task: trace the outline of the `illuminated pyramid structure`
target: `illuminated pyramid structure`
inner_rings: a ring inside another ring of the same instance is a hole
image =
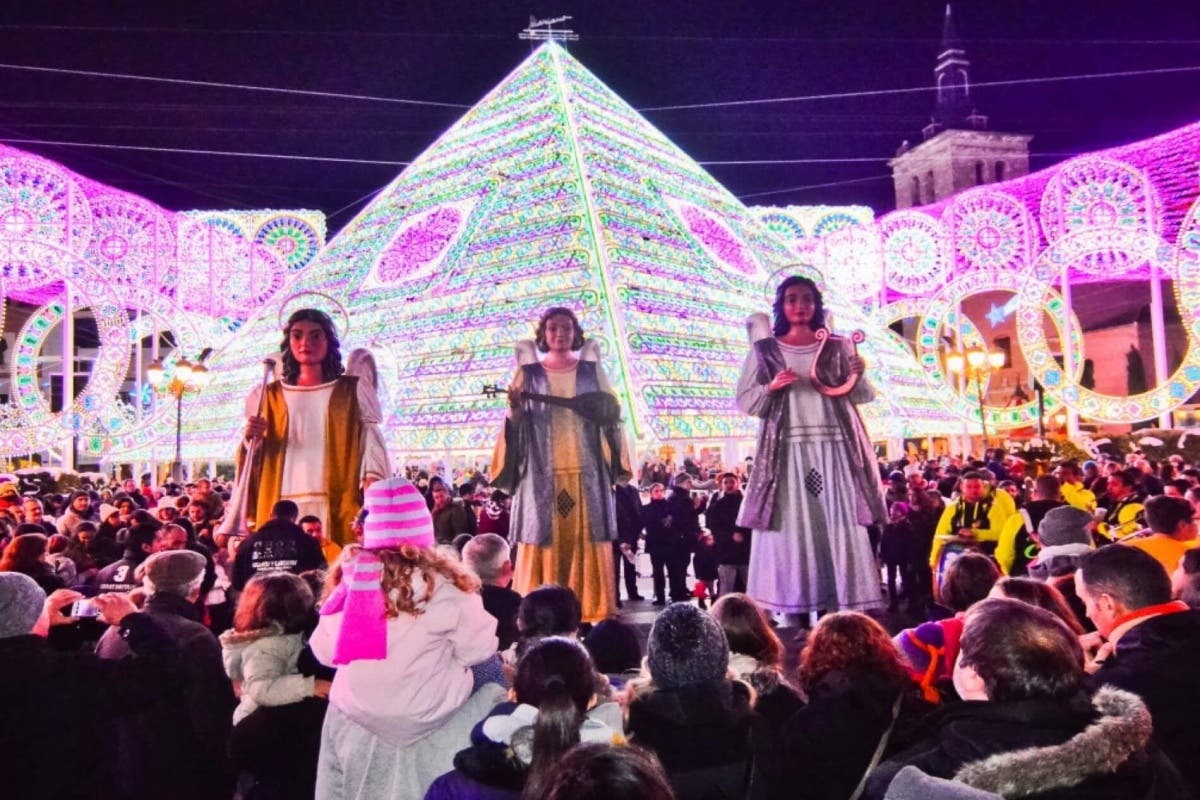
[[[734,407],[733,390],[747,350],[744,317],[769,306],[769,289],[796,259],[787,246],[714,179],[554,42],[539,48],[386,187],[211,363],[215,380],[186,418],[185,458],[208,458],[230,452],[241,424],[243,397],[261,376],[261,359],[279,346],[281,318],[303,304],[345,310],[350,326],[341,351],[367,345],[379,359],[388,442],[395,457],[489,451],[504,417],[504,399],[483,396],[484,384],[506,385],[514,369],[513,342],[532,336],[534,322],[545,308],[561,304],[575,310],[589,336],[596,337],[638,449],[661,441],[751,439],[758,425]],[[888,354],[875,362],[902,364],[902,354]]]

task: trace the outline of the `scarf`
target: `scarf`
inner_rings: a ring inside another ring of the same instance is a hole
[[[387,608],[381,584],[383,565],[377,555],[368,550],[360,550],[352,561],[343,565],[343,579],[320,610],[322,616],[342,612],[343,616],[335,646],[333,662],[337,667],[357,660],[381,660],[387,656]]]

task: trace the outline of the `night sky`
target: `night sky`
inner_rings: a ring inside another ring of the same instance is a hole
[[[330,230],[340,228],[401,166],[84,148],[20,142],[28,139],[400,162],[412,160],[531,51],[516,35],[530,18],[572,14],[581,39],[567,49],[635,108],[931,86],[945,5],[935,0],[748,3],[640,0],[636,2],[288,2],[12,2],[0,17],[0,62],[461,104],[450,108],[175,85],[0,69],[0,140],[63,162],[82,174],[146,196],[168,208],[318,208],[331,215]],[[718,108],[644,112],[650,120],[699,162],[813,159],[812,163],[707,166],[714,176],[749,204],[863,203],[883,211],[893,207],[886,161],[905,138],[917,142],[934,104],[930,92]],[[1194,1],[969,0],[953,6],[976,82],[1120,71],[1200,66],[1200,6]],[[976,88],[975,104],[997,130],[1031,133],[1034,170],[1081,152],[1139,139],[1200,119],[1199,70],[1175,74]]]

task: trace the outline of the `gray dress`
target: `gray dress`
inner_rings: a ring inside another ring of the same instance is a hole
[[[880,575],[865,528],[857,522],[850,446],[837,422],[835,404],[869,402],[875,393],[864,377],[848,396],[829,398],[816,391],[807,377],[818,346],[794,346],[778,343],[786,365],[802,377],[787,389],[788,427],[781,432],[784,442],[771,529],[755,529],[751,544],[747,593],[769,610],[787,613],[804,613],[820,610],[857,609],[879,605],[882,601]],[[738,384],[738,405],[744,412],[761,416],[771,394],[758,380],[756,357],[751,351]]]

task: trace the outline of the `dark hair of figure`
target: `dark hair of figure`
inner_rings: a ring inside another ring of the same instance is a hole
[[[1018,600],[1053,613],[1077,635],[1082,635],[1085,631],[1082,625],[1059,590],[1053,584],[1025,577],[1003,577],[996,583],[996,587],[1008,598]]]
[[[987,597],[992,587],[1000,577],[1001,573],[990,558],[980,553],[965,553],[952,563],[948,569],[939,591],[941,603],[954,611],[965,611],[975,603]]]
[[[582,610],[579,600],[570,588],[554,584],[548,584],[539,587],[528,593],[522,600],[519,606],[517,622],[522,638],[562,635],[574,636],[581,624]]]
[[[326,382],[333,381],[345,372],[340,351],[340,342],[332,319],[319,309],[305,308],[298,310],[291,314],[284,329],[283,338],[280,348],[282,360],[282,382],[293,386],[299,377],[300,366],[291,352],[290,334],[293,325],[300,321],[315,322],[323,328],[327,342],[327,353],[322,365],[322,380]]]
[[[532,757],[525,783],[525,796],[540,797],[545,779],[553,766],[571,747],[580,741],[579,730],[597,687],[596,673],[589,654],[577,640],[560,637],[549,637],[537,643],[519,661],[513,683],[513,689],[517,702],[534,706],[539,710],[532,731]]]
[[[278,519],[294,523],[299,514],[299,507],[294,501],[288,500],[279,500],[272,506],[272,517]]]
[[[1195,511],[1190,502],[1183,498],[1170,497],[1163,495],[1150,498],[1145,504],[1146,523],[1152,532],[1157,533],[1171,535],[1175,534],[1181,524],[1191,521],[1195,516]]]
[[[1083,654],[1078,638],[1059,618],[1049,611],[1014,599],[993,598],[981,601],[968,612],[960,645],[960,664],[974,669],[983,680],[990,702],[1007,702],[1041,698],[1066,698],[1078,693],[1084,688]]]
[[[1171,598],[1171,586],[1170,579],[1161,563],[1141,549],[1127,546],[1111,545],[1081,555],[1078,567],[1078,576],[1092,595],[1107,594],[1130,611],[1169,602]]]
[[[556,765],[547,777],[540,800],[675,800],[675,794],[661,765],[653,753],[636,746],[616,746],[604,744],[581,744],[571,749]]]
[[[247,584],[238,602],[234,620],[234,628],[239,632],[263,629],[273,622],[280,625],[284,634],[302,633],[311,621],[314,605],[314,595],[308,582],[299,576],[285,572],[268,572],[253,576]]]
[[[712,615],[724,630],[731,652],[749,656],[762,663],[777,666],[783,662],[783,645],[768,623],[761,609],[748,595],[741,593],[729,593],[717,600],[712,609]]]
[[[773,335],[782,336],[787,334],[791,328],[783,309],[785,295],[787,290],[794,286],[802,286],[810,289],[813,295],[815,306],[815,310],[809,325],[810,329],[815,330],[825,326],[825,311],[822,295],[815,282],[806,277],[793,275],[785,279],[776,290],[773,305]]]

